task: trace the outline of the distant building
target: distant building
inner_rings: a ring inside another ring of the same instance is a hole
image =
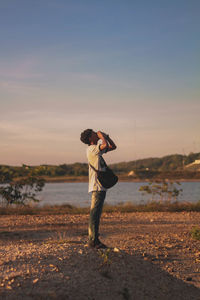
[[[195,160],[196,161],[192,163],[194,164],[200,164],[200,160]]]
[[[185,168],[190,169],[188,170],[200,171],[200,160],[195,160],[195,161],[185,166]]]
[[[128,175],[129,176],[136,177],[136,175],[134,171],[133,170],[129,172]]]
[[[195,161],[191,163],[186,166],[187,167],[194,165],[196,165],[200,164],[200,160],[195,160]]]

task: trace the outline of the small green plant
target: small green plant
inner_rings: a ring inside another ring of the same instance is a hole
[[[98,252],[99,256],[103,259],[103,261],[101,265],[101,266],[106,265],[110,265],[111,263],[110,255],[111,249],[109,248],[105,250],[99,250]]]
[[[196,227],[193,227],[190,233],[191,233],[192,238],[198,240],[200,240],[200,229],[197,225]]]

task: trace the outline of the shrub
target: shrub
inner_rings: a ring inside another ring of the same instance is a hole
[[[1,186],[0,189],[0,196],[2,200],[2,204],[4,204],[7,206],[14,205],[12,204],[20,205],[24,205],[29,201],[39,202],[39,201],[36,197],[37,193],[41,191],[43,189],[45,182],[44,180],[37,177],[32,176],[28,176],[28,177],[23,178],[16,181],[13,180],[6,184]]]
[[[200,228],[196,226],[197,227],[193,227],[191,231],[191,234],[192,238],[197,239],[195,240],[200,240]]]
[[[148,185],[141,186],[139,189],[143,194],[146,193],[152,195],[152,196],[151,200],[154,201],[156,196],[157,198],[158,196],[158,200],[162,202],[167,200],[167,201],[171,202],[172,200],[176,202],[178,197],[182,191],[181,187],[179,190],[178,186],[182,185],[178,182],[169,181],[165,180],[161,180],[163,181],[159,181],[149,182]]]

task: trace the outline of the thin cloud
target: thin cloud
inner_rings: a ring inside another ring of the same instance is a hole
[[[43,75],[43,74],[33,71],[38,68],[39,64],[39,60],[35,58],[31,57],[32,58],[27,58],[20,61],[20,60],[4,63],[0,62],[1,67],[0,70],[0,76],[1,78],[10,79],[15,80],[13,79],[20,80],[24,80],[37,78],[41,78]]]

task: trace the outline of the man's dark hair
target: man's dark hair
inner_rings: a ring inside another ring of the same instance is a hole
[[[84,130],[81,134],[80,140],[84,143],[90,145],[90,143],[89,139],[91,136],[93,130],[91,129],[87,129],[85,130]]]

